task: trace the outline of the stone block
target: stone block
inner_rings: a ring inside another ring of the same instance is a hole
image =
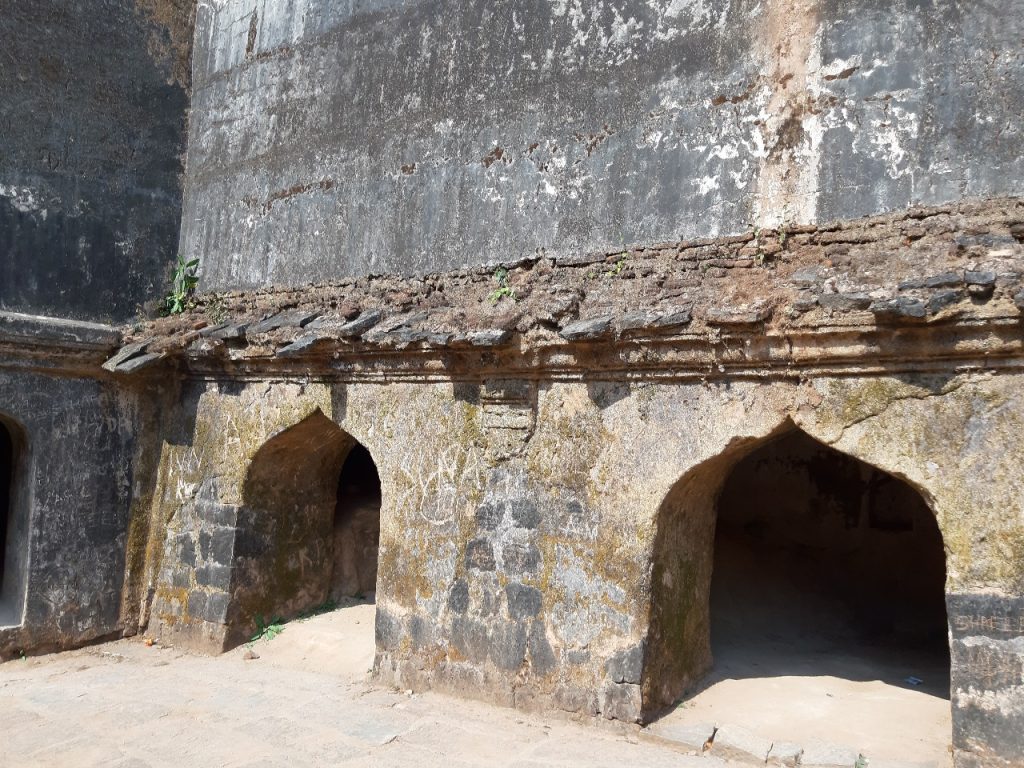
[[[644,655],[644,646],[641,644],[617,651],[607,662],[606,673],[611,682],[622,683],[640,684],[642,675]]]
[[[532,671],[538,675],[543,676],[557,668],[557,657],[548,640],[543,622],[538,620],[532,623],[528,640],[528,647]]]
[[[496,329],[487,329],[483,330],[469,332],[465,337],[470,345],[480,347],[489,347],[498,346],[504,344],[510,340],[512,336],[512,330]]]
[[[319,333],[314,332],[305,334],[289,344],[277,350],[276,355],[279,357],[288,357],[299,356],[310,352],[319,344],[329,338]]]
[[[610,315],[570,323],[561,329],[560,336],[568,341],[584,341],[597,339],[606,336],[611,332],[613,319]]]
[[[116,354],[103,363],[102,369],[112,372],[127,361],[143,354],[152,342],[152,337],[144,340],[126,345],[119,350]]]
[[[517,575],[536,572],[541,562],[541,555],[537,546],[533,543],[515,542],[507,542],[502,549],[502,562],[504,570],[509,574]]]
[[[772,307],[764,306],[756,306],[752,307],[732,308],[713,308],[707,311],[706,321],[711,325],[728,326],[754,325],[768,321],[772,315]]]
[[[163,355],[154,353],[147,353],[142,355],[136,356],[118,365],[114,370],[118,373],[131,374],[150,366],[163,359]]]
[[[946,290],[937,292],[928,299],[927,310],[929,314],[936,314],[947,307],[951,306],[959,301],[963,298],[963,294],[961,290]]]
[[[901,296],[897,298],[877,301],[873,302],[869,308],[878,320],[891,321],[923,320],[927,315],[927,307],[924,301]]]
[[[304,327],[321,315],[320,311],[314,310],[293,309],[280,312],[252,325],[248,330],[248,335],[256,335],[270,332],[284,327]]]
[[[475,512],[475,517],[478,527],[484,530],[495,530],[505,518],[506,503],[502,501],[492,501],[490,502],[484,502],[478,506]]]
[[[525,625],[519,622],[499,622],[492,630],[490,634],[489,653],[492,662],[500,669],[507,671],[519,671],[526,656],[528,644],[528,633]]]
[[[342,326],[338,332],[342,337],[359,337],[376,326],[383,320],[384,316],[382,312],[374,309],[362,312],[357,318]]]
[[[195,572],[197,583],[201,586],[206,586],[221,590],[227,591],[230,587],[231,577],[231,568],[225,565],[209,564],[197,568]]]
[[[471,541],[467,544],[465,556],[466,567],[469,569],[483,571],[494,571],[496,564],[492,544],[485,539],[476,539]]]
[[[535,500],[528,497],[519,497],[510,500],[508,506],[510,511],[513,524],[519,528],[533,529],[537,528],[541,519],[540,511]]]
[[[640,685],[630,684],[621,684],[609,682],[602,686],[600,696],[600,704],[601,712],[605,718],[620,720],[624,722],[639,722],[641,718],[642,706]]]
[[[449,591],[448,600],[448,605],[449,609],[458,614],[465,614],[468,609],[469,603],[469,592],[467,583],[463,580],[457,580],[452,585]]]
[[[542,609],[543,599],[542,593],[538,589],[518,583],[512,582],[507,585],[505,589],[509,616],[514,619],[522,619],[536,617]]]

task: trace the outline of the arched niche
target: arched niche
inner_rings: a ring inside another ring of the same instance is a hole
[[[905,481],[827,446],[788,423],[765,438],[736,441],[720,454],[686,473],[669,492],[660,507],[652,556],[650,622],[642,681],[643,713],[649,718],[696,688],[712,669],[715,650],[738,638],[748,643],[776,642],[780,632],[807,639],[806,653],[821,653],[821,643],[854,641],[884,652],[887,645],[899,652],[927,646],[931,654],[939,644],[945,654],[944,673],[948,676],[947,629],[944,604],[945,554],[938,525],[922,494]]]
[[[381,502],[379,474],[368,450],[318,410],[297,424],[271,437],[254,455],[246,475],[234,546],[230,600],[227,617],[229,646],[247,640],[260,621],[288,619],[346,597],[368,597],[375,590]]]

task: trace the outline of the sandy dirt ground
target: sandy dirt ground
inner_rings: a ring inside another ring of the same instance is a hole
[[[259,659],[244,660],[244,647],[215,658],[191,655],[172,648],[148,647],[137,637],[61,654],[17,660],[0,665],[0,765],[6,768],[208,766],[251,768],[275,766],[491,766],[525,768],[589,766],[711,767],[727,763],[711,756],[689,756],[677,745],[633,727],[597,719],[578,722],[559,716],[542,716],[436,695],[378,689],[366,681],[373,655],[373,605],[361,604],[291,624],[278,637],[252,646]],[[930,750],[949,733],[948,703],[922,692],[874,683],[798,675],[742,678],[751,671],[740,662],[720,662],[719,680],[662,720],[735,721],[775,739],[807,736],[850,737],[848,743],[872,744],[880,757],[869,765],[944,765]]]
[[[737,724],[772,741],[784,741],[803,745],[834,745],[867,756],[872,767],[892,764],[951,768],[950,745],[951,728],[950,701],[942,693],[948,689],[948,674],[939,661],[924,664],[920,658],[880,658],[822,649],[797,655],[788,644],[747,646],[735,644],[717,652],[715,669],[705,687],[660,720],[653,730],[679,723]],[[922,681],[915,686],[905,682],[908,676]]]

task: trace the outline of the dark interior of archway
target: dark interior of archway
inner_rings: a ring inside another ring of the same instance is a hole
[[[0,423],[0,588],[2,588],[5,568],[5,559],[8,525],[9,525],[12,490],[13,464],[13,440],[10,433],[2,423]]]
[[[347,456],[339,477],[334,521],[332,597],[336,600],[345,597],[368,597],[375,593],[380,532],[381,485],[377,469],[367,449],[357,442]]]
[[[769,442],[739,462],[727,478],[719,498],[711,595],[711,635],[716,677],[795,675],[826,675],[861,680],[878,679],[899,684],[916,677],[922,690],[948,697],[949,663],[945,606],[945,562],[942,538],[933,515],[920,494],[903,481],[829,448],[798,431]]]

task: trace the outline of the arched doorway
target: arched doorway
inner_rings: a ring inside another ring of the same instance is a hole
[[[26,441],[23,433],[14,422],[0,415],[0,626],[13,626],[20,623],[23,615],[28,553],[28,522],[23,512],[27,506],[23,487],[19,483],[20,465],[24,460]]]
[[[711,642],[716,664],[735,661],[737,673],[785,674],[802,670],[851,677],[884,676],[900,681],[913,677],[935,692],[948,691],[949,658],[945,601],[945,561],[942,537],[934,517],[921,495],[901,480],[826,446],[795,430],[763,445],[737,463],[724,483],[718,503],[711,599]],[[758,662],[758,669],[744,664],[745,659]]]
[[[319,411],[270,439],[255,455],[246,477],[233,562],[231,596],[228,612],[228,646],[248,641],[259,628],[273,621],[287,620],[333,609],[347,598],[372,599],[375,590],[380,529],[381,486],[377,468],[368,450]]]
[[[8,534],[10,528],[13,503],[14,447],[14,437],[1,418],[0,420],[0,595],[4,594],[4,588],[8,580],[6,574]]]
[[[694,716],[709,716],[704,703],[726,689],[733,697],[718,696],[714,715],[758,731],[759,704],[768,739],[831,739],[833,734],[814,732],[828,718],[813,720],[832,706],[828,697],[864,698],[859,712],[880,713],[879,699],[891,693],[927,695],[931,724],[920,740],[944,749],[949,740],[949,661],[945,593],[945,556],[941,532],[923,496],[906,482],[835,450],[791,427],[766,439],[738,444],[684,476],[666,497],[659,514],[651,583],[651,619],[643,680],[644,711],[653,717],[683,699]],[[912,741],[917,722],[899,722],[899,701],[889,727],[893,740]],[[859,738],[857,727],[835,730]],[[889,737],[872,733],[873,745]]]

